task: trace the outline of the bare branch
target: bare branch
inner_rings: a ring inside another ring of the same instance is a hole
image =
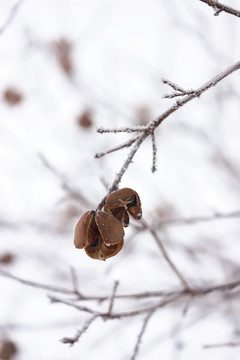
[[[20,0],[15,3],[15,4],[12,8],[8,17],[4,24],[0,27],[0,36],[3,33],[12,22],[17,14],[18,10],[19,10],[21,5],[23,4],[24,0]]]
[[[73,290],[75,294],[81,297],[82,297],[82,294],[79,292],[78,287],[78,281],[76,272],[75,268],[71,266],[70,269],[71,276],[73,285]]]
[[[115,281],[113,288],[112,294],[110,300],[108,312],[109,315],[111,315],[113,307],[116,294],[116,293],[119,283],[118,281]]]
[[[178,277],[185,289],[189,289],[189,287],[188,283],[183,276],[174,263],[169,256],[156,231],[150,228],[148,228],[155,240],[163,256],[168,263],[171,268],[177,277]],[[147,226],[146,222],[143,226]]]
[[[149,312],[143,322],[141,330],[137,338],[137,340],[131,360],[135,360],[139,352],[139,348],[142,340],[142,338],[145,332],[150,319],[155,311],[156,310],[153,310]]]
[[[79,200],[80,202],[88,207],[90,207],[92,205],[77,188],[74,187],[66,177],[65,175],[61,173],[58,169],[54,168],[44,156],[40,153],[38,155],[44,166],[50,171],[61,181],[61,185],[64,190],[72,197],[75,199]]]
[[[99,316],[100,313],[86,306],[77,305],[70,301],[69,301],[52,296],[48,296],[51,302],[54,303],[62,303],[73,307],[80,311],[89,313],[95,315]]]
[[[75,336],[71,338],[66,337],[61,340],[62,343],[73,345],[77,342],[78,342],[80,338],[88,329],[95,319],[97,319],[98,315],[94,315],[88,319],[83,326],[81,330],[77,331],[76,335]]]
[[[160,221],[157,225],[158,228],[158,226],[162,227],[174,225],[190,225],[199,223],[204,222],[209,222],[224,219],[240,218],[240,210],[239,210],[227,213],[221,213],[217,212],[211,215],[207,216],[199,216],[187,218],[182,218],[164,219]]]
[[[232,8],[223,4],[218,2],[219,1],[213,0],[200,0],[200,1],[205,3],[213,8],[218,10],[217,14],[215,13],[217,16],[220,10],[220,12],[225,12],[232,15],[239,17],[240,17],[240,11]]]
[[[96,317],[100,317],[104,319],[119,319],[127,317],[133,317],[138,316],[142,314],[149,313],[150,311],[154,311],[159,309],[171,303],[173,303],[185,296],[186,296],[186,293],[180,293],[182,294],[178,294],[151,305],[152,306],[144,307],[140,308],[136,310],[119,312],[113,312],[110,314],[107,312],[99,312],[92,309],[88,307],[79,305],[76,304],[71,301],[54,297],[49,297],[52,302],[55,303],[61,303],[77,309],[78,311],[85,312],[95,315]]]
[[[240,342],[229,342],[227,343],[213,344],[209,344],[203,345],[203,348],[206,349],[220,348],[225,347],[238,347],[240,346]]]
[[[114,299],[145,299],[159,297],[181,296],[185,295],[200,296],[204,296],[213,292],[218,292],[231,291],[240,287],[240,279],[235,281],[229,282],[218,285],[206,286],[196,286],[189,288],[180,289],[172,290],[159,290],[139,293],[115,295]],[[75,296],[77,294],[72,290],[67,289],[39,283],[23,279],[15,276],[1,269],[0,271],[0,275],[21,283],[28,286],[62,294],[67,295],[71,295]],[[92,301],[101,301],[110,300],[109,296],[98,296],[100,295],[92,296],[87,296],[83,295],[77,298],[77,300]],[[52,299],[55,300],[54,296]]]
[[[19,282],[25,285],[41,289],[45,290],[50,291],[56,292],[68,295],[72,295],[75,293],[71,290],[70,290],[54,286],[43,284],[27,280],[22,279],[7,272],[1,269],[0,271],[0,275],[14,280]]]

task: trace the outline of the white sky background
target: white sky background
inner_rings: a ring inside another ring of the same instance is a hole
[[[100,159],[94,159],[94,154],[108,149],[128,139],[128,134],[96,134],[97,127],[124,127],[138,124],[137,109],[147,106],[152,120],[174,102],[161,97],[172,90],[160,81],[166,77],[187,89],[196,88],[238,60],[240,48],[240,19],[223,13],[215,17],[211,8],[197,0],[144,0],[116,1],[49,0],[35,1],[25,0],[12,22],[0,36],[0,94],[9,86],[17,87],[24,95],[22,103],[13,108],[0,99],[0,255],[9,252],[15,254],[16,261],[5,268],[19,277],[63,287],[71,287],[69,267],[73,265],[78,273],[80,288],[85,294],[110,294],[115,279],[120,281],[119,292],[126,293],[159,289],[170,289],[179,285],[179,281],[169,268],[151,236],[146,233],[135,236],[133,225],[126,229],[125,246],[119,254],[105,262],[95,261],[73,246],[74,227],[81,214],[90,208],[72,197],[61,187],[61,180],[42,163],[39,153],[58,171],[63,174],[68,182],[89,200],[89,206],[94,209],[107,193],[101,179],[110,184],[121,167],[129,150],[123,150]],[[135,189],[141,197],[144,218],[155,225],[162,214],[169,217],[187,217],[239,210],[240,182],[239,112],[240,108],[239,72],[236,72],[197,99],[188,104],[167,119],[156,132],[158,151],[156,174],[151,173],[151,144],[148,139],[140,149],[120,184]],[[61,304],[50,304],[45,291],[30,288],[0,277],[0,336],[10,336],[19,346],[19,360],[130,359],[142,322],[142,317],[104,322],[97,320],[75,346],[70,348],[59,341],[63,337],[72,336],[81,328],[86,316]],[[204,350],[202,345],[238,340],[240,325],[237,309],[237,300],[218,304],[218,298],[214,296],[192,304],[186,317],[181,317],[185,304],[160,310],[150,321],[140,349],[139,360],[206,359],[239,359],[240,348]],[[159,232],[172,258],[190,283],[199,285],[225,282],[239,279],[239,218],[189,226],[173,226]],[[60,67],[52,50],[51,43],[62,37],[71,42],[74,68],[73,79],[69,79]],[[75,119],[89,106],[93,109],[94,126],[89,129],[79,128]],[[0,0],[0,26],[5,23],[15,1]],[[135,303],[116,303],[116,308],[135,308]],[[238,1],[226,2],[240,9]]]

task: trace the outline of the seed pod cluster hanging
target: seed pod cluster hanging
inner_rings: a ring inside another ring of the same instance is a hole
[[[84,213],[78,222],[75,229],[74,244],[77,249],[84,249],[88,256],[94,259],[105,260],[117,254],[122,249],[124,242],[124,231],[123,227],[127,227],[129,224],[129,215],[135,219],[140,220],[142,216],[141,202],[137,192],[129,188],[124,188],[110,194],[105,198],[104,207],[104,211],[96,211],[92,210]]]

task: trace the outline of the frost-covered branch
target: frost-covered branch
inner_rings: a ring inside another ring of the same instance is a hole
[[[120,150],[124,148],[129,147],[139,138],[137,137],[132,139],[131,139],[128,141],[111,149],[101,153],[97,153],[95,156],[95,158],[100,158],[106,155],[116,151]]]
[[[195,90],[191,90],[190,92],[186,92],[180,99],[176,100],[174,104],[168,109],[161,114],[158,118],[150,122],[148,126],[141,128],[141,133],[138,138],[130,152],[121,169],[117,174],[113,183],[108,192],[110,193],[118,189],[118,186],[121,181],[124,174],[128,168],[140,146],[149,135],[153,134],[157,127],[160,126],[163,121],[186,104],[192,100],[200,96],[209,89],[217,85],[221,81],[228,76],[240,68],[240,61],[227,68],[216,76],[211,79]],[[129,128],[115,129],[101,129],[101,133],[108,132],[118,133],[120,129],[122,132],[126,132],[139,131],[139,127],[134,128],[130,127]],[[181,94],[184,90],[177,85],[167,80],[165,80],[172,88],[177,89]],[[103,206],[104,198],[97,208],[99,209]]]
[[[174,91],[173,93],[169,94],[163,96],[163,98],[170,99],[172,98],[184,96],[193,94],[194,92],[194,90],[184,90],[183,88],[167,79],[164,79],[162,80],[163,84],[169,85]]]
[[[96,131],[101,134],[106,133],[128,133],[137,132],[141,132],[145,131],[147,127],[145,126],[137,126],[135,127],[116,128],[114,129],[100,128]]]
[[[152,169],[151,169],[153,173],[157,170],[156,166],[157,150],[156,142],[155,133],[153,133],[151,134],[152,146],[152,152],[153,156],[152,165]]]
[[[201,0],[199,1],[203,2],[208,5],[212,7],[215,11],[215,15],[217,15],[221,12],[225,12],[232,15],[239,17],[240,17],[240,11],[230,7],[218,2],[219,1],[213,0]]]

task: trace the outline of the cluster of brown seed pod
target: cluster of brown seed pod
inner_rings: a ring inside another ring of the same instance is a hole
[[[76,248],[84,249],[88,256],[94,259],[104,260],[117,254],[122,249],[124,242],[124,231],[123,227],[127,227],[129,224],[129,214],[136,220],[140,220],[142,216],[141,202],[137,192],[129,188],[123,188],[106,196],[104,204],[104,211],[97,211],[91,210],[84,213],[78,222],[75,229],[74,244]]]

